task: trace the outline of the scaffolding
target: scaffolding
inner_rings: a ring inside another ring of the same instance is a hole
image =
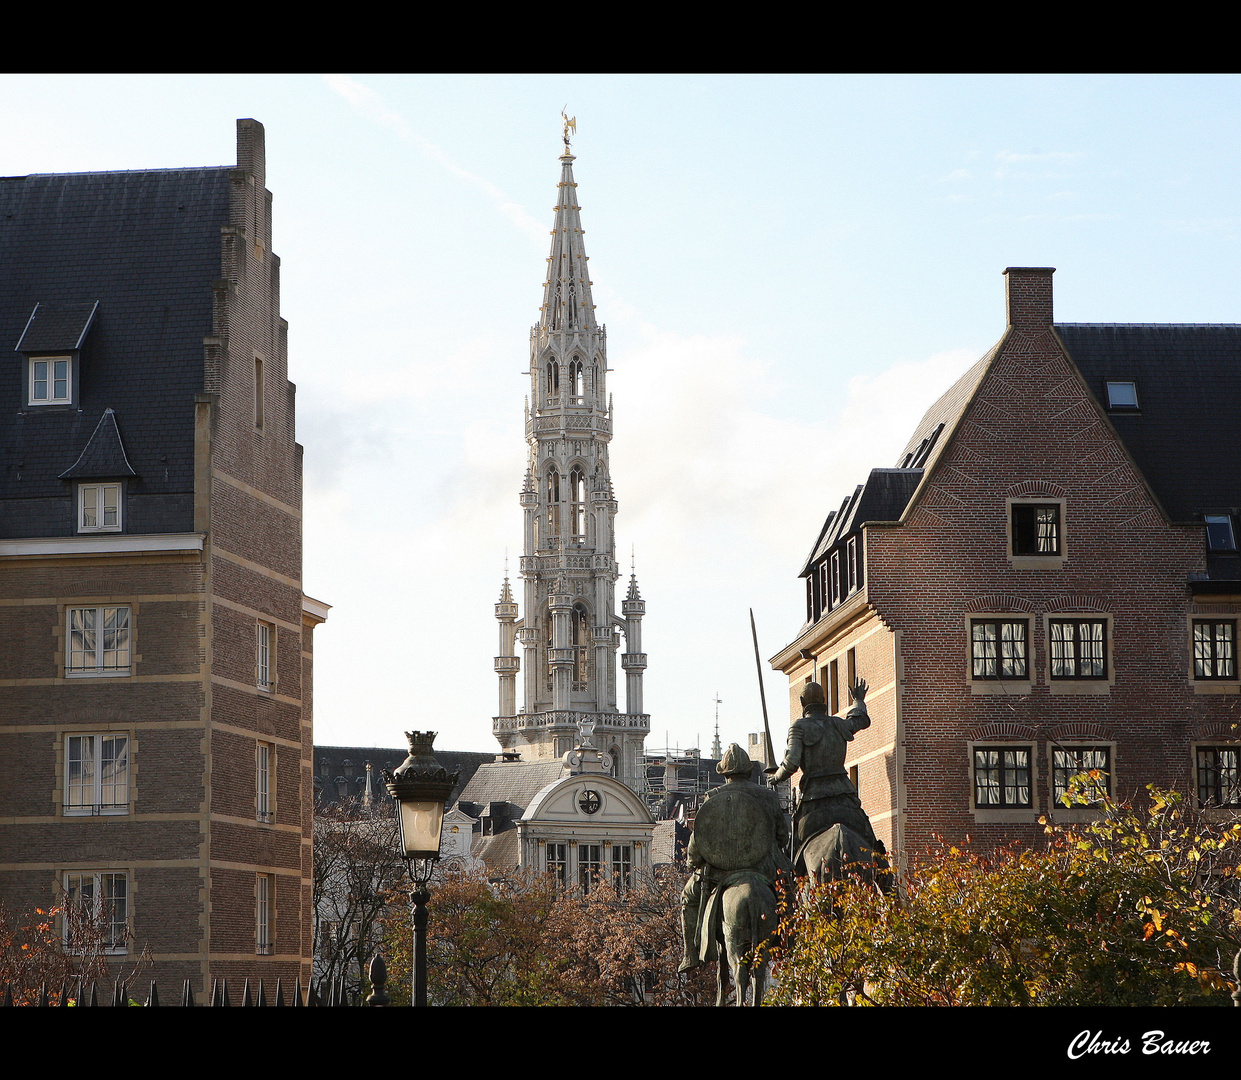
[[[692,816],[696,812],[707,792],[723,783],[723,778],[714,772],[715,759],[702,758],[699,747],[682,748],[668,747],[661,749],[644,750],[642,757],[643,765],[641,794],[648,808],[657,819],[668,812],[673,803],[683,806],[687,815]]]

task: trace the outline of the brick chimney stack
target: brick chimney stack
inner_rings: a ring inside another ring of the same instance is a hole
[[[1007,267],[1003,273],[1006,277],[1006,298],[1007,322],[1010,327],[1024,329],[1039,329],[1051,327],[1053,321],[1052,278],[1056,268],[1046,267]]]

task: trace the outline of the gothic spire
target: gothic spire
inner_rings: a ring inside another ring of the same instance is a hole
[[[594,330],[596,325],[578,204],[572,166],[575,157],[566,151],[560,159],[562,165],[547,274],[539,325],[552,330],[567,331]]]
[[[631,579],[629,585],[628,592],[625,599],[631,601],[638,601],[642,599],[640,595],[638,584],[636,578],[636,572],[631,572]]]

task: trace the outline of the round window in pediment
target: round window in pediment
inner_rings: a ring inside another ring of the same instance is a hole
[[[598,812],[602,804],[602,800],[598,791],[591,789],[584,789],[579,796],[578,804],[582,812],[588,815],[592,815]]]

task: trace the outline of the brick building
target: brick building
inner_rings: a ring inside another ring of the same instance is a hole
[[[65,901],[92,918],[119,959],[147,948],[165,988],[190,977],[200,997],[215,978],[308,978],[311,959],[311,637],[328,607],[304,596],[301,584],[301,448],[294,440],[294,388],[287,378],[286,325],[279,315],[279,261],[271,252],[271,196],[265,187],[264,128],[249,118],[237,122],[237,166],[0,178],[0,350],[9,358],[0,362],[0,900],[13,912]]]
[[[1220,815],[1240,813],[1241,700],[1236,644],[1241,592],[1235,518],[1241,503],[1241,326],[1053,324],[1051,268],[1009,268],[1006,273],[1008,326],[1001,340],[931,407],[893,468],[877,468],[827,519],[802,571],[807,590],[807,623],[772,664],[789,675],[792,710],[806,680],[821,679],[834,713],[848,706],[846,686],[857,674],[867,679],[873,724],[851,743],[847,765],[881,839],[906,855],[928,849],[933,835],[985,844],[1038,837],[1040,814],[1064,821],[1092,814],[1090,808],[1066,809],[1056,801],[1072,774],[1099,768],[1117,797],[1138,797],[1148,782],[1179,789]]]

